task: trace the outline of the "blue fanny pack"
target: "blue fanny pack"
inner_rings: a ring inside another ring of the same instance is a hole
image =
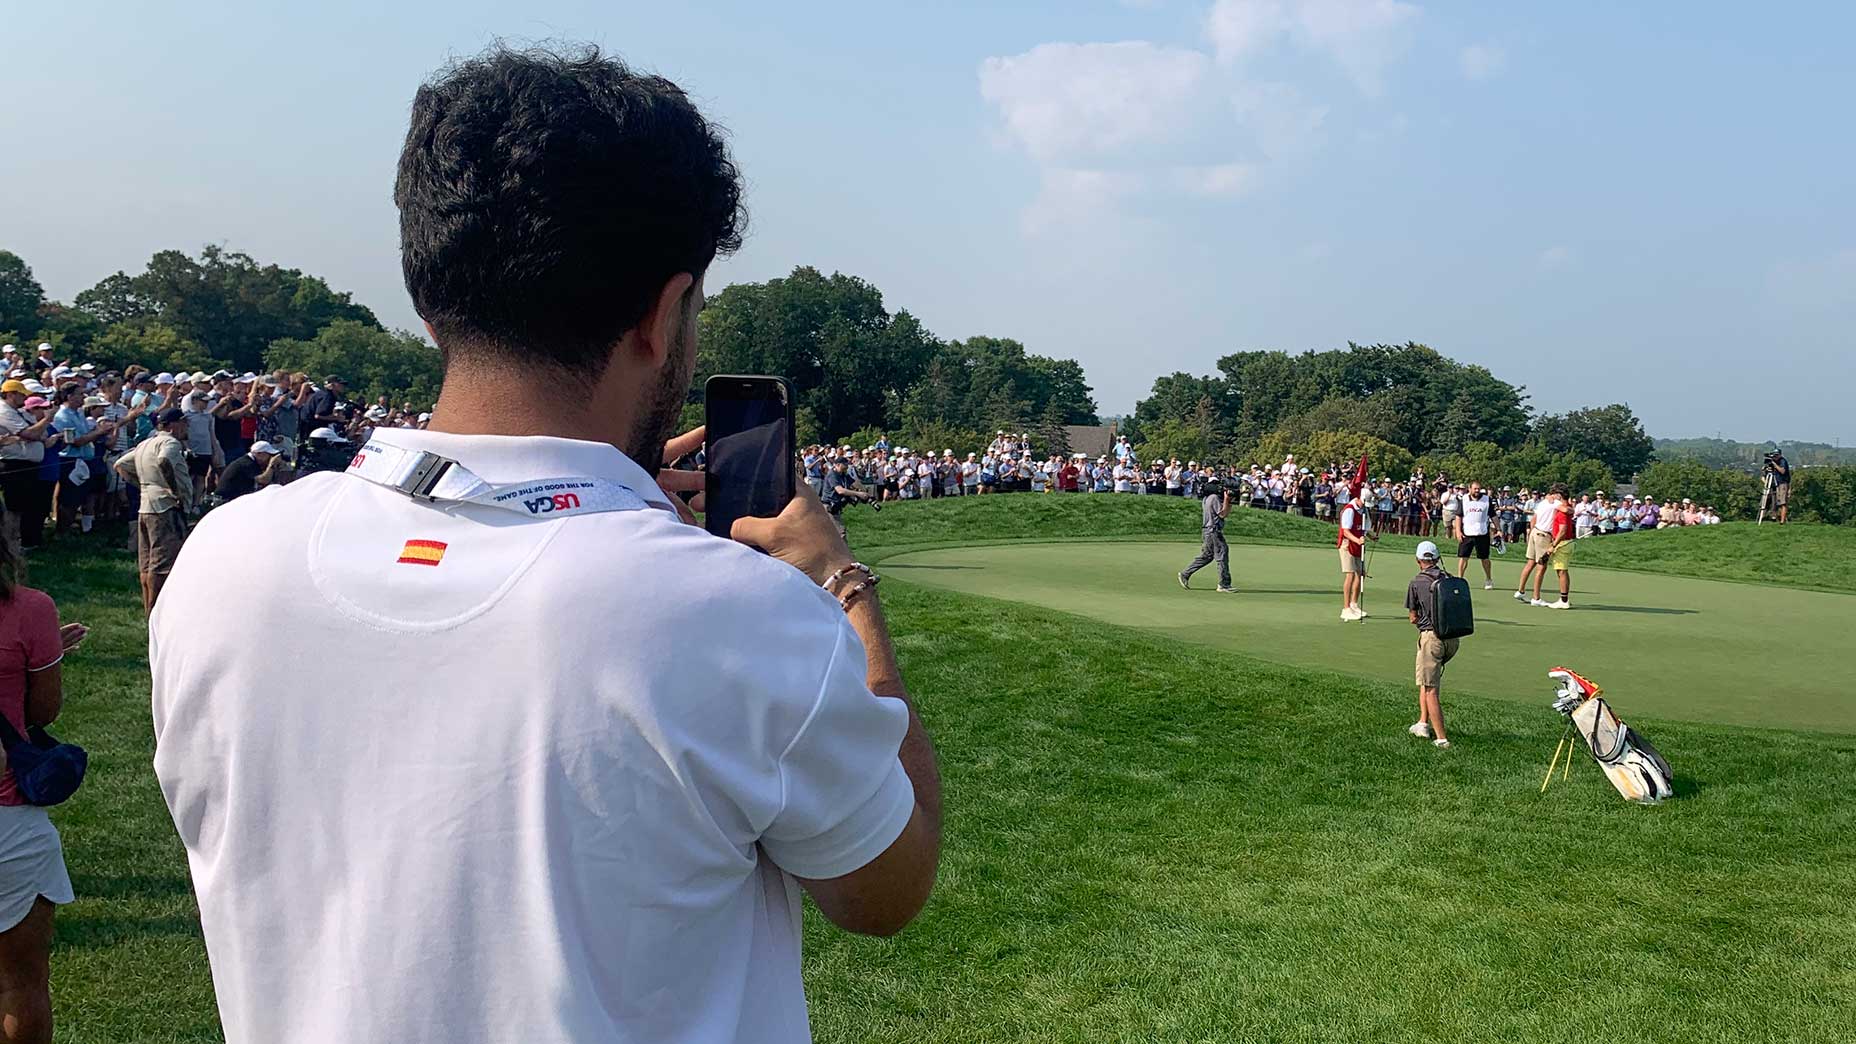
[[[4,747],[7,768],[13,775],[18,792],[25,801],[36,806],[51,806],[59,804],[71,797],[81,785],[87,766],[87,753],[77,745],[59,742],[41,727],[29,727],[23,738],[4,715],[0,715],[0,747]]]

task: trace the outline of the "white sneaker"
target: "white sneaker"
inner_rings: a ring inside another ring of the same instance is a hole
[[[1356,609],[1349,607],[1341,611],[1340,618],[1341,622],[1351,622],[1359,619]]]
[[[1355,612],[1355,620],[1363,620],[1370,617],[1370,614],[1366,612],[1363,608],[1356,607]]]
[[[1439,749],[1447,749],[1451,747],[1451,743],[1448,739],[1440,738],[1433,740],[1433,746]]]
[[[1427,722],[1420,721],[1411,725],[1407,730],[1411,735],[1421,738],[1432,738],[1432,731]]]
[[[1529,602],[1530,605],[1536,607],[1546,607],[1551,604],[1541,599],[1531,599]]]
[[[1530,601],[1523,591],[1517,590],[1514,594],[1514,599],[1521,602],[1526,603]]]
[[[1548,608],[1562,610],[1567,610],[1573,607],[1566,600],[1560,600],[1552,603],[1544,603]]]
[[[1485,582],[1483,590],[1493,590],[1494,586],[1492,582]]]

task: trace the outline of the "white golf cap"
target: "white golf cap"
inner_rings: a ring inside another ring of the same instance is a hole
[[[41,342],[38,346],[38,351],[42,353],[47,353],[52,351],[54,346],[49,342]]]
[[[189,379],[195,383],[208,382],[211,378],[203,371],[196,371]]]
[[[0,346],[0,354],[17,354],[17,347],[13,344],[10,343]]]
[[[1416,549],[1415,555],[1418,560],[1437,560],[1439,556],[1439,551],[1437,546],[1434,542],[1427,540],[1419,543]]]
[[[156,375],[154,380],[157,385],[171,385],[177,382],[174,375],[165,371]]]
[[[324,426],[316,429],[311,432],[309,437],[321,439],[332,442],[344,443],[349,441],[333,428]]]
[[[281,452],[278,447],[268,441],[261,440],[252,444],[249,449],[250,454],[255,455],[261,453],[275,455]]]

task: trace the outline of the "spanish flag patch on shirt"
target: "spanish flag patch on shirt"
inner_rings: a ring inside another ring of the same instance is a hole
[[[401,564],[417,564],[431,566],[439,565],[448,546],[444,541],[416,540],[407,540],[397,562]]]

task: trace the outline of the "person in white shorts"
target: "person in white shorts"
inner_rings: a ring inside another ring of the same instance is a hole
[[[19,791],[12,772],[0,756],[0,1040],[51,1042],[50,956],[55,906],[71,903],[75,896],[63,861],[60,837],[44,808],[28,803]],[[45,726],[57,717],[63,702],[61,664],[64,654],[85,636],[82,624],[60,628],[57,606],[44,592],[16,585],[20,561],[10,539],[0,534],[0,715],[8,726],[0,731],[8,746],[32,726]]]

